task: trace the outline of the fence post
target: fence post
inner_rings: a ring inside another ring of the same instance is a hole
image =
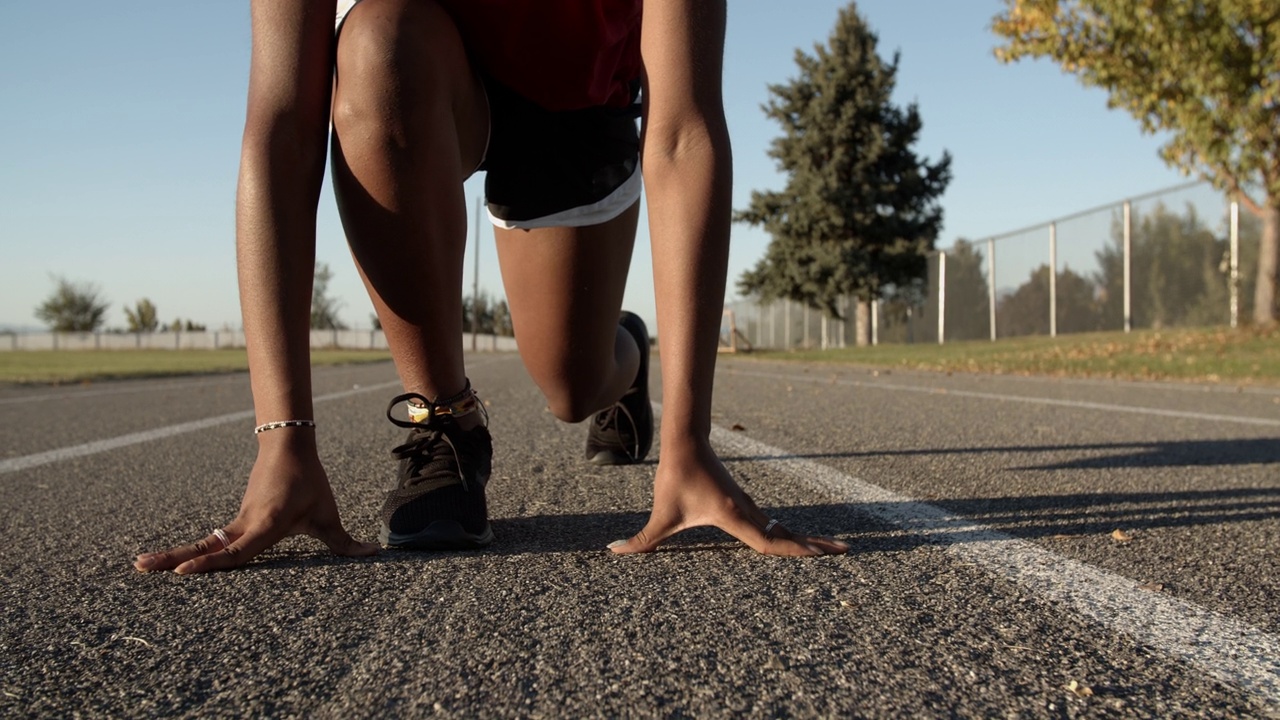
[[[988,259],[988,289],[989,311],[990,339],[994,342],[997,338],[996,315],[997,294],[996,289],[996,280],[995,247],[993,239],[987,239]]]
[[[1131,204],[1128,200],[1123,203],[1123,300],[1124,330],[1126,334],[1132,331],[1132,316],[1131,307],[1132,295],[1131,291],[1132,229]]]
[[[811,346],[810,331],[810,308],[808,303],[806,302],[803,309],[803,320],[804,332],[803,339],[804,349],[808,350]]]
[[[938,336],[938,344],[945,344],[945,321],[946,299],[946,252],[941,250],[938,254],[938,324],[937,332]]]
[[[784,301],[784,339],[785,349],[790,350],[791,346],[791,301],[787,297]]]
[[[841,322],[838,326],[838,336],[837,341],[838,347],[843,348],[847,347],[846,336],[846,327],[848,323],[848,313],[847,315],[848,300],[847,296],[842,295],[839,299],[838,303],[841,318]]]
[[[880,300],[877,298],[871,301],[870,305],[871,341],[872,346],[878,345],[878,322],[880,311]]]
[[[1056,222],[1049,225],[1049,266],[1049,304],[1050,336],[1055,338],[1057,334],[1056,311],[1056,283],[1057,247]]]
[[[1239,301],[1239,204],[1237,200],[1230,203],[1229,239],[1230,245],[1230,256],[1229,260],[1230,272],[1229,286],[1230,294],[1230,327],[1234,329],[1238,327]]]
[[[777,349],[776,340],[776,319],[777,315],[776,300],[771,302],[769,308],[769,345],[770,349]]]

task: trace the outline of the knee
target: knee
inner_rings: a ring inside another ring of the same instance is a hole
[[[435,3],[406,0],[365,0],[355,6],[345,20],[338,38],[333,115],[334,128],[340,131],[360,124],[367,130],[370,123],[394,124],[396,115],[414,111],[418,108],[441,107],[442,95],[449,91],[448,74],[459,70],[452,66],[462,62],[462,72],[466,71],[466,58],[456,26],[446,12]]]
[[[600,397],[603,386],[603,379],[594,379],[584,374],[577,374],[554,383],[544,383],[542,388],[550,410],[559,420],[569,423],[577,423],[585,420],[602,409]]]

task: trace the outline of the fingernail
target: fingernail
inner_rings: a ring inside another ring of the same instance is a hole
[[[135,563],[135,568],[142,570],[148,570],[156,564],[156,560],[154,557],[138,556]]]
[[[185,563],[175,568],[174,571],[176,574],[183,575],[187,574],[190,570],[189,563]]]
[[[623,546],[627,544],[628,540],[624,539],[619,539],[621,540],[616,540],[608,544],[607,548],[611,549]]]

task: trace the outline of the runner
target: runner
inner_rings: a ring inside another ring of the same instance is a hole
[[[648,388],[649,333],[638,316],[620,311],[637,225],[641,178],[646,182],[660,335],[665,410],[651,517],[636,535],[609,545],[613,553],[646,553],[690,526],[718,526],[763,554],[806,556],[845,552],[845,543],[791,532],[765,515],[734,481],[709,445],[712,385],[727,267],[731,196],[730,146],[720,95],[726,6],[723,0],[648,0],[591,0],[439,0],[342,0],[335,16],[312,0],[255,0],[252,4],[253,48],[237,207],[238,269],[260,449],[237,518],[193,544],[138,556],[136,569],[194,573],[240,566],[288,535],[311,534],[342,556],[371,555],[379,546],[353,540],[343,527],[316,445],[309,365],[309,309],[315,250],[315,212],[331,133],[333,183],[347,239],[388,341],[405,392],[392,399],[386,416],[410,433],[395,449],[399,486],[385,498],[379,540],[387,547],[429,550],[481,548],[493,540],[484,497],[493,453],[485,412],[465,374],[462,345],[462,262],[466,239],[465,179],[481,169],[507,297],[522,359],[555,415],[568,423],[591,419],[585,459],[596,464],[638,463],[651,448],[653,424]]]

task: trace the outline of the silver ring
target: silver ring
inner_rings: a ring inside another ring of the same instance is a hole
[[[776,525],[778,525],[779,521],[775,519],[770,519],[764,528],[763,533],[766,537],[770,537],[770,533]]]
[[[231,543],[227,534],[223,529],[220,528],[213,530],[212,534],[217,538],[222,545],[221,551],[229,547]]]

